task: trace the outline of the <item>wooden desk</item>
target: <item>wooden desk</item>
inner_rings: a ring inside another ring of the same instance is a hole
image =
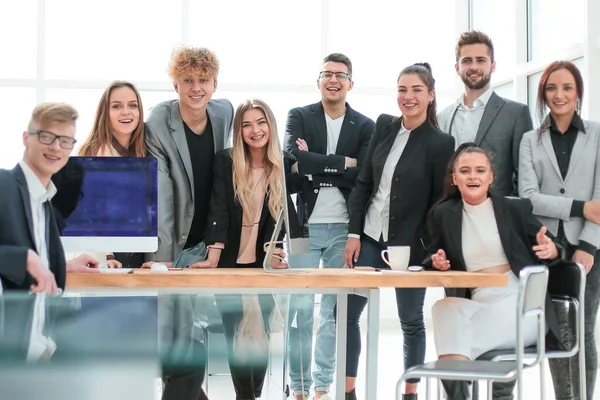
[[[347,294],[359,294],[368,298],[368,312],[366,356],[367,360],[366,389],[365,399],[377,399],[377,366],[380,297],[378,288],[387,287],[417,288],[422,287],[468,287],[507,286],[509,276],[502,274],[490,274],[447,271],[432,271],[410,272],[399,274],[353,269],[314,269],[281,273],[269,273],[261,269],[224,269],[189,269],[164,273],[156,273],[149,270],[136,270],[131,274],[67,274],[67,292],[86,293],[141,294],[150,292],[154,294],[165,293],[277,293],[281,294],[304,293],[318,293],[337,294],[338,301],[337,314],[337,321],[347,321]],[[337,323],[336,399],[344,400],[344,393],[346,356],[346,323]],[[287,378],[285,370],[283,388],[287,387]]]
[[[399,287],[411,288],[424,287],[468,287],[507,286],[509,276],[502,274],[491,274],[450,271],[432,271],[410,272],[399,274],[351,269],[311,269],[304,272],[268,273],[262,269],[252,268],[223,268],[221,269],[189,269],[164,273],[155,273],[145,269],[134,270],[133,274],[94,274],[80,273],[67,275],[67,290],[77,290],[83,287],[157,288],[286,288],[290,289],[307,288],[351,288],[355,289],[366,288]]]

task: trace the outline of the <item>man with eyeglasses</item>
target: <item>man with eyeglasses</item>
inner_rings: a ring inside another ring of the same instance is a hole
[[[344,250],[348,235],[349,214],[347,204],[369,144],[375,124],[372,120],[352,109],[346,101],[347,92],[353,88],[351,60],[341,53],[334,53],[326,56],[316,84],[321,92],[321,102],[292,109],[288,115],[285,136],[285,148],[297,158],[299,171],[306,177],[303,191],[298,195],[297,204],[299,218],[309,232],[311,250],[306,254],[290,255],[289,260],[291,268],[319,268],[321,261],[324,268],[344,268]],[[290,362],[290,374],[291,388],[296,399],[307,399],[312,385],[311,367],[314,303],[314,295],[292,295],[290,306],[290,321],[288,355]],[[334,309],[336,302],[336,295],[323,295],[321,299],[319,322],[316,340],[314,382],[316,400],[330,399],[328,393],[333,380],[335,361],[335,326]]]
[[[24,153],[23,158],[13,170],[0,170],[0,269],[1,290],[9,291],[28,291],[50,295],[61,293],[65,286],[67,265],[53,209],[50,201],[57,191],[50,177],[65,166],[75,143],[75,125],[78,115],[73,107],[60,103],[43,103],[34,108],[27,130],[23,133]],[[44,321],[44,296],[34,296],[4,308],[4,325],[11,327],[4,330],[0,343],[0,357],[13,357],[35,361],[49,358],[56,348],[51,339],[43,335]]]

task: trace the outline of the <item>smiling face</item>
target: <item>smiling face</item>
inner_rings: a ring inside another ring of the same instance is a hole
[[[465,152],[459,156],[455,163],[454,170],[452,177],[453,182],[458,188],[464,201],[468,204],[473,205],[477,205],[486,200],[490,185],[492,184],[493,178],[492,166],[489,159],[486,154],[479,152]]]
[[[265,115],[261,109],[257,108],[253,108],[246,111],[243,116],[241,125],[242,133],[242,137],[244,141],[251,150],[257,150],[262,149],[266,150],[266,147],[269,142],[270,134],[270,128]]]
[[[179,95],[180,107],[183,107],[191,111],[201,111],[205,109],[217,88],[216,80],[214,77],[198,73],[192,76],[187,76],[177,80],[174,83],[174,87]]]
[[[476,90],[486,88],[489,84],[491,79],[491,75],[495,70],[495,62],[491,58],[490,50],[486,44],[479,43],[477,44],[466,45],[461,48],[460,56],[455,67],[457,73],[467,88]]]
[[[344,102],[345,104],[347,92],[352,89],[353,83],[348,75],[348,68],[344,63],[329,61],[323,65],[317,84],[322,94],[322,101],[330,103],[337,103]]]
[[[564,67],[555,71],[550,74],[544,88],[545,103],[550,109],[550,111],[555,118],[563,116],[570,117],[574,114],[579,96],[576,82],[572,73]]]
[[[400,76],[398,80],[397,91],[397,102],[402,114],[405,119],[426,119],[427,109],[430,102],[432,102],[435,97],[434,91],[430,91],[426,85],[418,75],[413,73],[408,73]]]
[[[23,159],[44,185],[47,185],[51,177],[65,166],[73,149],[66,149],[60,146],[60,139],[56,138],[52,144],[44,144],[40,139],[40,134],[32,134],[27,132],[23,132],[23,141],[25,150]],[[46,125],[32,126],[32,130],[44,130],[58,136],[63,136],[74,139],[76,130],[75,124],[70,122],[54,122]]]
[[[109,101],[109,115],[112,134],[116,136],[123,136],[129,138],[138,125],[140,120],[140,113],[138,99],[134,91],[130,88],[125,86],[112,90]]]

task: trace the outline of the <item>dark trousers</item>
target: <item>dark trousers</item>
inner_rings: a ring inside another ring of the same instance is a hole
[[[241,400],[254,399],[261,396],[261,394],[268,365],[268,347],[265,353],[257,357],[245,358],[235,353],[234,344],[237,329],[243,317],[243,303],[241,295],[215,295],[216,303],[223,320],[224,333],[226,338],[228,351],[228,359],[232,380],[236,394],[236,400]],[[274,308],[274,299],[272,295],[259,295],[259,301],[262,317],[266,332],[268,332],[268,324],[271,313]]]
[[[597,252],[594,259],[594,264],[591,270],[587,275],[586,279],[585,298],[585,347],[586,385],[587,399],[592,400],[593,398],[598,366],[598,361],[595,336],[595,328],[600,299],[600,253]],[[556,400],[580,400],[579,379],[579,354],[576,355],[567,359],[553,359],[549,360],[549,364],[554,386]],[[575,250],[575,246],[567,246],[567,255],[570,260]],[[568,332],[563,335],[560,336],[568,336]]]
[[[207,354],[204,344],[192,338],[193,310],[192,296],[186,295],[163,295],[158,297],[159,307],[159,342],[161,349],[161,359],[163,367],[162,378],[164,384],[162,400],[209,400],[202,388],[205,374],[205,366]]]
[[[396,288],[396,303],[404,340],[404,368],[406,369],[413,366],[423,364],[425,356],[426,336],[424,323],[423,310],[426,288]],[[367,303],[367,298],[356,295],[349,295],[348,300],[347,339],[347,354],[346,377],[357,377],[359,360],[361,349],[361,336],[359,324],[360,317]],[[390,269],[381,258],[381,251],[387,248],[385,244],[377,242],[369,238],[362,238],[361,243],[361,249],[359,259],[356,265],[361,266],[369,266],[382,269]],[[417,383],[420,379],[408,380],[408,383]]]

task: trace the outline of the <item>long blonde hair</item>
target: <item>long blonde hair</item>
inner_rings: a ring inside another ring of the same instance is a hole
[[[270,132],[264,163],[266,178],[269,212],[273,218],[277,219],[283,206],[282,155],[274,114],[266,103],[258,99],[247,99],[239,105],[234,116],[233,131],[233,149],[232,153],[233,165],[233,183],[236,200],[241,206],[245,214],[252,215],[252,203],[251,199],[253,184],[250,149],[244,141],[242,133],[242,123],[245,112],[252,109],[259,109],[264,113]]]

